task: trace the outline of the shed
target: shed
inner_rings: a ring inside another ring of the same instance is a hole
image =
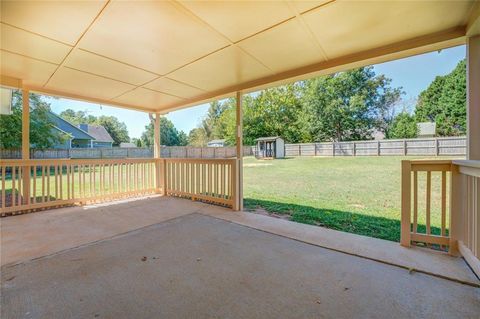
[[[255,154],[256,158],[271,158],[269,159],[278,158],[285,158],[285,144],[283,139],[278,136],[273,137],[264,137],[256,139],[256,143]]]
[[[207,143],[207,146],[210,147],[224,147],[225,145],[226,140],[224,139],[218,139],[216,140],[212,140]]]
[[[417,132],[418,132],[417,136],[423,138],[431,137],[435,137],[436,135],[436,123],[434,122],[420,122],[422,123],[417,123]]]

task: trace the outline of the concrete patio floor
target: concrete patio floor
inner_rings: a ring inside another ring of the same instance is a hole
[[[1,219],[2,241],[2,318],[275,318],[383,318],[387,315],[394,318],[477,318],[480,311],[480,295],[479,282],[462,259],[418,249],[397,249],[397,244],[290,222],[265,216],[244,213],[181,199],[156,197],[146,199],[89,207],[72,207]],[[436,275],[424,274],[421,269],[428,260]],[[398,253],[405,264],[396,265]],[[419,267],[419,272],[407,269]]]

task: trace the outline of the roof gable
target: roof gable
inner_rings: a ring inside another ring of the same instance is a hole
[[[71,135],[74,139],[86,139],[90,140],[95,138],[94,137],[83,130],[77,127],[71,123],[62,118],[58,115],[52,112],[49,112],[49,117],[52,121],[54,124],[55,128],[56,128]]]
[[[99,125],[84,124],[80,124],[79,127],[93,137],[96,142],[108,142],[113,143],[114,141],[113,139],[108,132],[103,126]]]

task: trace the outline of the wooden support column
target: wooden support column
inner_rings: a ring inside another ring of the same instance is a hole
[[[480,79],[480,35],[475,35],[477,36],[467,38],[467,117],[467,160],[480,160]]]
[[[165,174],[164,163],[160,160],[161,156],[161,151],[160,144],[161,146],[160,127],[160,114],[156,113],[155,116],[150,118],[153,120],[154,126],[154,153],[156,173],[156,192],[160,194],[160,189],[162,189],[162,194],[165,194],[164,175]]]
[[[30,132],[30,114],[29,95],[29,91],[24,89],[22,92],[22,160],[30,160],[30,138],[29,140]],[[22,196],[24,204],[30,204],[30,168],[31,167],[27,166],[22,167],[23,171],[23,183]]]
[[[237,91],[236,96],[236,157],[237,161],[236,170],[237,171],[236,176],[237,176],[236,181],[237,186],[236,188],[237,194],[236,198],[237,198],[234,210],[243,210],[243,121],[242,98],[242,93]]]

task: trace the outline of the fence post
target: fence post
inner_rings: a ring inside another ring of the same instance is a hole
[[[411,243],[411,179],[411,162],[408,160],[402,160],[401,196],[401,245],[405,247],[410,247]]]
[[[332,156],[335,157],[335,142],[332,142]]]
[[[380,142],[381,141],[377,141],[377,156],[380,156],[381,155]]]
[[[406,156],[408,154],[407,149],[407,141],[405,138],[403,142],[403,146],[404,156]]]
[[[438,138],[435,138],[435,156],[439,156],[439,143]]]
[[[301,144],[299,144],[298,147],[298,156],[301,156]]]
[[[354,140],[353,145],[353,156],[356,156],[356,144]]]

